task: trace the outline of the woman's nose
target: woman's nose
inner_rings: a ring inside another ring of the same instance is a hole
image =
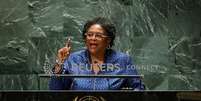
[[[96,35],[94,34],[91,39],[96,39]]]

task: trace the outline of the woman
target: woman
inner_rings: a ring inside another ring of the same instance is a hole
[[[133,66],[132,63],[131,58],[127,55],[123,53],[112,50],[111,47],[113,46],[116,32],[114,25],[108,20],[104,18],[100,17],[99,17],[87,22],[84,26],[83,32],[83,38],[85,42],[87,49],[86,49],[76,52],[70,54],[70,40],[69,40],[64,48],[59,49],[57,57],[57,62],[54,68],[53,69],[53,73],[58,74],[74,74],[79,75],[79,74],[112,75],[137,75],[137,72],[135,68],[126,68],[132,66]],[[51,79],[49,85],[49,86],[51,90],[64,90],[68,89],[73,90],[119,90],[126,87],[127,88],[131,88],[134,90],[143,90],[144,86],[141,82],[140,78],[134,78],[130,79],[126,78],[71,78],[73,79],[57,77],[51,77]]]

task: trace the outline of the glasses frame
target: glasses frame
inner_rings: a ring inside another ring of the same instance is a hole
[[[109,38],[109,36],[105,35],[102,33],[97,33],[91,32],[87,32],[83,35],[85,35],[87,39],[92,39],[95,34],[95,39],[100,40],[104,39],[105,38]]]

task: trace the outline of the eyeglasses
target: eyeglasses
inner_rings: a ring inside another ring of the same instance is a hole
[[[85,37],[86,35],[87,39],[92,39],[95,34],[95,38],[98,40],[103,40],[101,39],[106,38],[110,36],[107,36],[102,33],[97,33],[91,32],[87,32],[86,34],[85,32]]]

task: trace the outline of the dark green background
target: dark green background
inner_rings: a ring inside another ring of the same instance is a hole
[[[145,75],[143,80],[148,90],[201,90],[201,78],[200,80],[201,72],[201,0],[0,0],[0,81],[0,90],[37,90],[40,84],[41,89],[44,90],[48,88],[48,79],[40,78],[41,81],[39,85],[39,78],[36,74],[45,73],[50,73],[57,50],[63,46],[66,38],[71,36],[73,52],[84,48],[84,44],[81,35],[82,28],[86,21],[97,16],[103,16],[112,20],[116,25],[118,32],[115,42],[116,45],[113,48],[131,55],[135,64],[138,65],[139,73]]]

